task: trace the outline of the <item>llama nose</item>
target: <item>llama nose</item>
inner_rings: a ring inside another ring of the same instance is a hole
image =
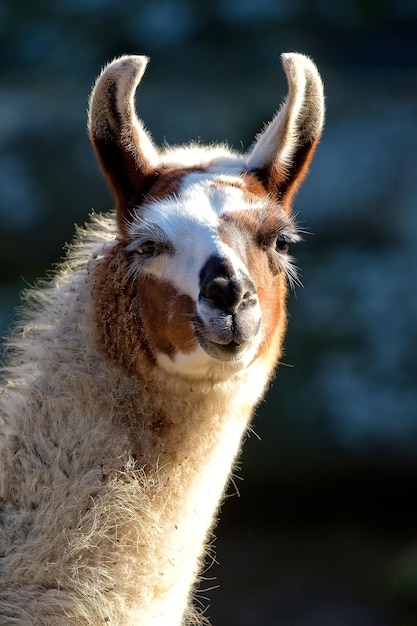
[[[256,290],[252,281],[247,277],[240,278],[234,277],[217,276],[210,278],[203,282],[200,292],[200,296],[211,303],[213,307],[223,310],[229,313],[234,313],[239,309],[256,304]]]

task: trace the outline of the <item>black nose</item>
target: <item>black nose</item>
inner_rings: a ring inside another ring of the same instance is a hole
[[[235,313],[238,309],[256,304],[256,290],[255,286],[248,276],[237,277],[226,264],[224,260],[218,257],[211,257],[204,266],[200,273],[200,297],[210,302],[213,307],[223,310],[229,313]]]

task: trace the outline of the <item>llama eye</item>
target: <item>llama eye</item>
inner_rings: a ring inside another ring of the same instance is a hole
[[[289,241],[286,235],[280,234],[277,239],[275,246],[277,251],[286,254],[289,250]]]
[[[135,252],[141,256],[147,257],[156,256],[161,252],[161,246],[157,243],[153,241],[149,240],[135,247]]]

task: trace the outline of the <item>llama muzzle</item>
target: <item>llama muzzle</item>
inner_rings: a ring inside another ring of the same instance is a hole
[[[219,257],[211,257],[204,266],[200,273],[200,289],[197,306],[197,313],[194,319],[194,326],[197,338],[202,348],[211,356],[219,360],[229,360],[237,357],[251,346],[259,331],[261,319],[260,308],[256,288],[251,278],[242,272],[235,272],[226,261]]]

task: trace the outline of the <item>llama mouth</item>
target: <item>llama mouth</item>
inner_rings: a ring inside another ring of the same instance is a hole
[[[201,347],[209,356],[221,361],[229,361],[237,358],[247,349],[248,341],[242,339],[237,336],[231,339],[229,338],[214,337],[209,333],[205,331],[204,327],[197,323],[194,326],[196,336]]]
[[[213,358],[222,361],[227,361],[235,359],[245,350],[245,346],[237,343],[233,340],[226,344],[209,340],[204,337],[198,337],[199,344],[206,353]]]

